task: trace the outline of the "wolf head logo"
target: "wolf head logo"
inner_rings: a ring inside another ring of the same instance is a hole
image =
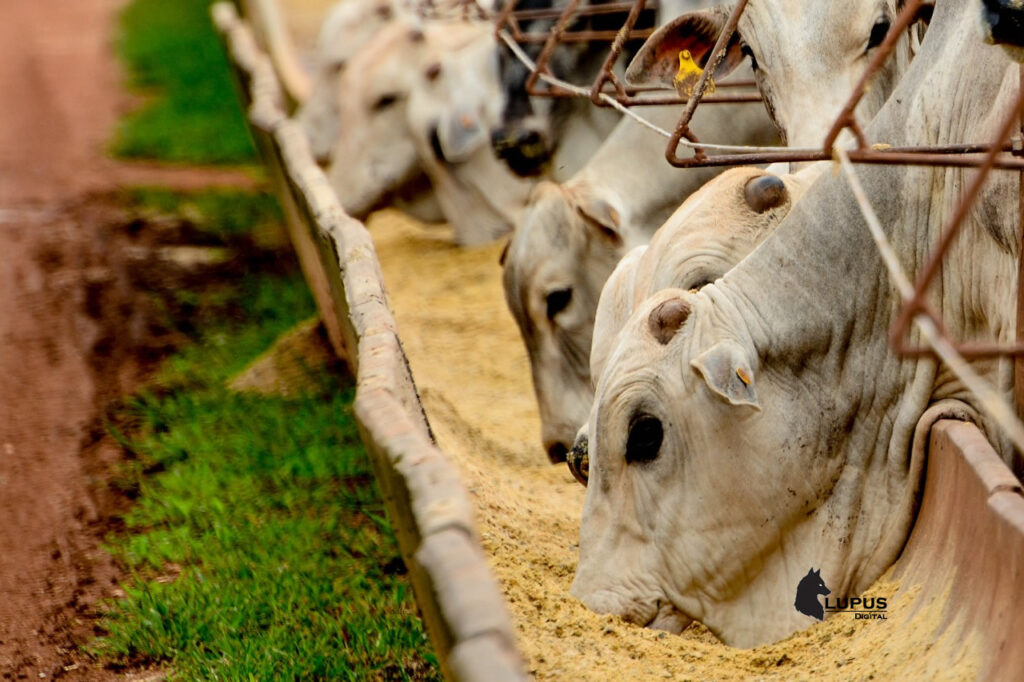
[[[824,608],[818,600],[818,595],[827,595],[832,592],[825,584],[820,575],[820,568],[816,571],[812,569],[800,581],[797,587],[796,599],[794,604],[797,611],[820,620],[824,619]]]

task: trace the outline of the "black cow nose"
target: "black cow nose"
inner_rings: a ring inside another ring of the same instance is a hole
[[[988,25],[992,42],[1020,47],[1024,47],[1024,8],[1018,0],[983,0],[983,19]]]
[[[521,147],[528,148],[532,148],[542,144],[543,140],[541,134],[535,130],[526,130],[520,132],[516,139],[516,144]]]
[[[500,128],[492,131],[492,146],[497,156],[504,161],[515,174],[525,177],[536,176],[543,170],[544,164],[550,159],[545,136],[539,131],[532,129],[511,130]]]
[[[568,448],[563,442],[555,442],[546,445],[549,459],[552,464],[565,463],[568,452]]]

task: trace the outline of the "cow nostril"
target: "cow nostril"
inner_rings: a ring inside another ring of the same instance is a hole
[[[430,145],[436,160],[445,163],[446,159],[439,137],[438,127],[434,125],[431,129],[430,134]]]
[[[549,459],[552,464],[565,463],[568,450],[567,446],[561,442],[555,442],[547,445],[547,451]]]
[[[570,471],[576,480],[586,488],[588,484],[589,474],[589,464],[588,441],[586,435],[580,435],[567,455],[566,462]]]
[[[541,134],[535,130],[523,130],[517,137],[516,144],[522,147],[532,147],[542,145],[543,141]]]

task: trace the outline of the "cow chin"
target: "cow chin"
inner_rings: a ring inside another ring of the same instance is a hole
[[[675,634],[680,634],[693,620],[680,611],[672,604],[666,602],[661,604],[655,616],[645,627],[649,629],[669,632]]]
[[[579,593],[578,586],[575,581],[569,592],[579,598],[587,608],[599,614],[608,614],[615,615],[630,623],[649,629],[679,634],[691,623],[692,619],[679,610],[671,603],[661,598],[650,598],[642,599],[630,597],[611,589],[606,589],[583,595]]]

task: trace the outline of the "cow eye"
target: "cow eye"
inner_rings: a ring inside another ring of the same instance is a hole
[[[389,107],[396,103],[398,99],[397,94],[389,93],[381,96],[373,103],[373,111],[380,111]]]
[[[880,18],[874,25],[871,32],[866,50],[869,51],[881,45],[889,31],[892,23],[886,18]]]
[[[658,455],[663,439],[663,427],[661,421],[655,417],[648,415],[636,417],[631,423],[629,429],[625,456],[627,463],[643,463],[653,461]]]
[[[741,43],[741,53],[750,59],[752,69],[756,70],[759,68],[757,60],[752,50],[747,43]]]
[[[572,297],[572,288],[565,288],[551,291],[547,294],[546,301],[547,316],[549,320],[553,320],[556,315],[567,307]]]

